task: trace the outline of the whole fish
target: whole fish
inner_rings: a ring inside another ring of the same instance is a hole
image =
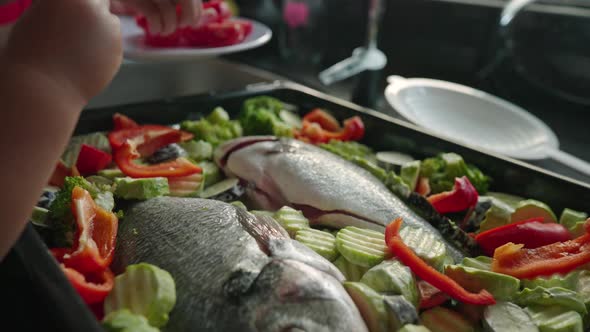
[[[390,222],[399,217],[403,218],[404,225],[424,228],[443,241],[447,247],[447,251],[455,261],[461,260],[463,254],[443,238],[435,228],[411,209],[399,198],[392,193],[385,185],[366,170],[334,154],[313,145],[293,139],[268,136],[248,136],[227,142],[218,148],[215,153],[215,160],[228,176],[235,176],[245,183],[249,202],[258,208],[274,210],[286,205],[300,210],[315,224],[339,228],[347,226],[355,226],[382,231]]]
[[[170,272],[176,283],[177,303],[164,330],[171,331],[368,331],[357,308],[341,284],[344,277],[332,264],[305,246],[289,238],[287,233],[270,217],[252,215],[242,208],[218,201],[190,198],[160,197],[136,204],[129,209],[119,226],[117,245],[113,267],[115,273],[122,273],[127,265],[142,262],[151,263]]]

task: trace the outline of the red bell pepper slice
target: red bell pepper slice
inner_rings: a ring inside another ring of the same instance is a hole
[[[63,161],[59,160],[57,163],[53,173],[52,174],[48,182],[49,185],[56,186],[61,188],[63,186],[65,178],[66,177],[71,175],[71,170],[65,165]]]
[[[451,297],[459,301],[470,304],[479,305],[489,305],[497,303],[493,296],[485,290],[482,290],[478,293],[472,293],[466,290],[452,279],[433,268],[421,259],[404,243],[399,234],[399,230],[401,227],[402,219],[398,218],[386,227],[385,237],[386,243],[391,252],[404,264],[410,268],[417,276]]]
[[[438,306],[450,300],[449,296],[427,282],[421,280],[417,282],[420,298],[419,309],[426,309]]]
[[[144,137],[139,137],[133,140],[129,139],[124,145],[116,150],[114,154],[114,158],[116,163],[123,173],[131,177],[136,178],[163,177],[180,177],[202,172],[201,168],[193,164],[187,159],[183,157],[170,161],[153,165],[140,165],[133,162],[141,156],[140,150],[154,150],[168,144],[167,140],[164,135],[159,138],[154,139],[144,142]]]
[[[118,224],[118,219],[114,213],[105,210],[96,205],[89,193],[85,190],[79,187],[75,187],[72,192],[72,211],[77,223],[77,230],[75,236],[74,245],[72,249],[57,249],[52,251],[56,258],[67,267],[72,268],[82,273],[95,273],[103,270],[109,266],[112,261],[115,247]]]
[[[536,248],[558,242],[562,242],[571,240],[571,235],[568,229],[561,224],[553,223],[543,223],[543,218],[532,218],[526,220],[502,226],[485,231],[476,235],[475,239],[486,255],[493,256],[495,249],[505,244],[510,242],[519,244],[523,244],[525,248]]]
[[[588,233],[590,226],[590,218],[586,223],[586,234],[572,240],[562,242],[558,242],[535,248],[530,249],[524,248],[523,244],[508,243],[498,248],[494,251],[492,266],[492,271],[509,275],[519,278],[531,279],[540,276],[547,276],[559,273],[565,274],[585,264],[590,262],[590,233]]]
[[[115,113],[113,116],[114,131],[116,131],[124,129],[135,128],[139,127],[139,124],[130,118],[120,113]]]
[[[359,116],[355,116],[344,121],[344,128],[341,127],[336,119],[326,112],[320,109],[315,109],[304,117],[302,121],[302,127],[300,130],[296,130],[295,137],[299,139],[313,144],[326,143],[333,139],[344,141],[359,140],[363,138],[365,131],[364,124]]]
[[[476,205],[478,200],[478,195],[477,191],[466,176],[459,178],[455,178],[455,182],[453,190],[429,196],[428,200],[438,212],[442,214],[467,210],[467,209]]]
[[[230,18],[233,15],[229,6],[225,1],[221,0],[211,0],[209,1],[204,3],[203,5],[203,9],[204,11],[210,8],[214,9],[217,15],[216,20],[218,23]]]
[[[114,285],[114,274],[107,268],[99,272],[85,275],[74,269],[66,267],[62,264],[62,269],[73,287],[84,301],[88,304],[94,304],[102,302],[111,291]]]
[[[112,160],[112,156],[108,153],[89,145],[82,144],[76,163],[76,167],[79,172],[84,176],[92,174],[95,174],[99,171],[105,168],[110,164]]]
[[[169,144],[192,139],[194,135],[188,132],[177,130],[168,126],[156,125],[143,125],[141,126],[111,131],[108,135],[109,141],[113,150],[115,150],[125,144],[128,139],[135,139],[143,136],[144,142],[148,142],[159,136],[175,133],[174,135],[178,135],[178,139],[175,141],[171,141]]]

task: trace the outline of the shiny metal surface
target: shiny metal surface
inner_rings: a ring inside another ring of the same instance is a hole
[[[147,63],[136,62],[125,60],[118,73],[105,91],[90,101],[86,108],[88,109],[162,99],[180,96],[242,88],[249,84],[282,80],[286,78],[259,69],[217,58],[193,62]]]

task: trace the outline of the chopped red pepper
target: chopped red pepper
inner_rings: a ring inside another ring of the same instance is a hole
[[[116,163],[123,173],[131,177],[136,178],[163,177],[177,177],[186,176],[197,173],[201,173],[201,168],[195,165],[185,158],[181,157],[174,160],[153,165],[141,165],[134,163],[134,160],[140,157],[141,155],[138,151],[137,143],[144,140],[141,138],[134,141],[130,140],[115,151],[114,158]]]
[[[429,196],[428,200],[438,212],[442,214],[467,210],[467,209],[476,205],[478,200],[478,195],[477,191],[466,176],[459,178],[455,178],[455,182],[453,190]]]
[[[62,264],[63,271],[73,287],[84,301],[88,304],[93,304],[102,302],[105,299],[112,289],[114,285],[114,276],[110,269],[107,268],[99,272],[85,275],[74,269],[66,267]]]
[[[52,174],[48,182],[49,184],[53,186],[62,187],[64,183],[65,177],[72,175],[71,174],[71,170],[66,166],[62,160],[59,160],[57,163],[53,173]]]
[[[112,261],[114,253],[118,223],[116,215],[97,206],[88,192],[80,187],[75,187],[72,192],[72,211],[77,223],[77,229],[73,248],[69,249],[54,249],[52,252],[60,262],[64,263],[66,267],[73,268],[82,273],[95,273],[103,270],[109,266]]]
[[[559,273],[565,274],[585,264],[590,262],[590,233],[588,233],[590,226],[590,218],[585,225],[587,233],[575,239],[567,241],[549,244],[541,247],[530,249],[524,248],[523,244],[508,243],[496,249],[494,253],[492,265],[492,271],[509,275],[519,278],[531,279],[540,276],[547,276]]]
[[[186,141],[191,139],[195,136],[190,133],[172,128],[167,126],[157,125],[143,125],[141,126],[111,131],[108,136],[111,147],[115,150],[125,144],[128,139],[135,139],[139,137],[143,137],[146,143],[157,137],[164,135],[176,135],[180,138],[176,141],[170,142],[169,144],[181,141]]]
[[[115,113],[113,116],[114,130],[116,131],[124,129],[135,128],[139,127],[139,124],[130,118],[120,113]]]
[[[478,293],[472,293],[466,290],[452,279],[434,269],[416,255],[403,241],[399,235],[399,231],[403,220],[399,218],[386,227],[385,239],[387,245],[390,250],[401,262],[407,266],[420,278],[455,299],[462,302],[477,305],[489,305],[497,303],[493,296],[484,289]]]
[[[426,309],[438,306],[451,299],[448,295],[442,292],[438,289],[423,280],[419,280],[417,284],[420,295],[419,309]]]
[[[295,132],[295,137],[301,140],[316,144],[329,142],[331,139],[344,141],[359,140],[364,136],[365,130],[364,124],[359,116],[355,116],[344,121],[344,128],[341,127],[336,119],[326,112],[320,109],[315,109],[304,117],[302,121],[302,128]]]
[[[418,180],[415,190],[417,193],[423,196],[426,196],[430,194],[431,190],[429,183],[429,178],[425,177],[420,177]]]
[[[80,173],[84,176],[97,173],[99,171],[105,168],[110,164],[112,160],[112,156],[108,153],[89,145],[82,144],[76,163],[76,167]]]
[[[543,223],[543,218],[532,218],[526,220],[494,228],[478,234],[475,239],[483,250],[485,254],[492,256],[495,249],[505,244],[510,242],[519,244],[523,244],[525,248],[536,248],[557,242],[563,242],[571,239],[571,235],[567,228],[560,224],[554,223]]]

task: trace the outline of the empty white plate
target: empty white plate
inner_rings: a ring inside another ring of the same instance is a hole
[[[155,48],[144,44],[144,32],[136,23],[134,17],[120,16],[124,55],[127,59],[143,61],[181,61],[215,57],[222,55],[239,52],[259,47],[267,43],[272,38],[272,30],[262,23],[244,18],[239,19],[250,21],[253,25],[253,30],[242,42],[237,44],[228,46],[211,48]]]
[[[578,158],[559,150],[559,142],[553,131],[540,120],[520,107],[485,92],[451,82],[421,78],[408,79],[398,76],[392,76],[388,78],[389,84],[385,91],[385,97],[392,107],[408,120],[437,134],[445,136],[476,148],[484,149],[518,159],[530,160],[552,158],[590,176],[590,164]]]

